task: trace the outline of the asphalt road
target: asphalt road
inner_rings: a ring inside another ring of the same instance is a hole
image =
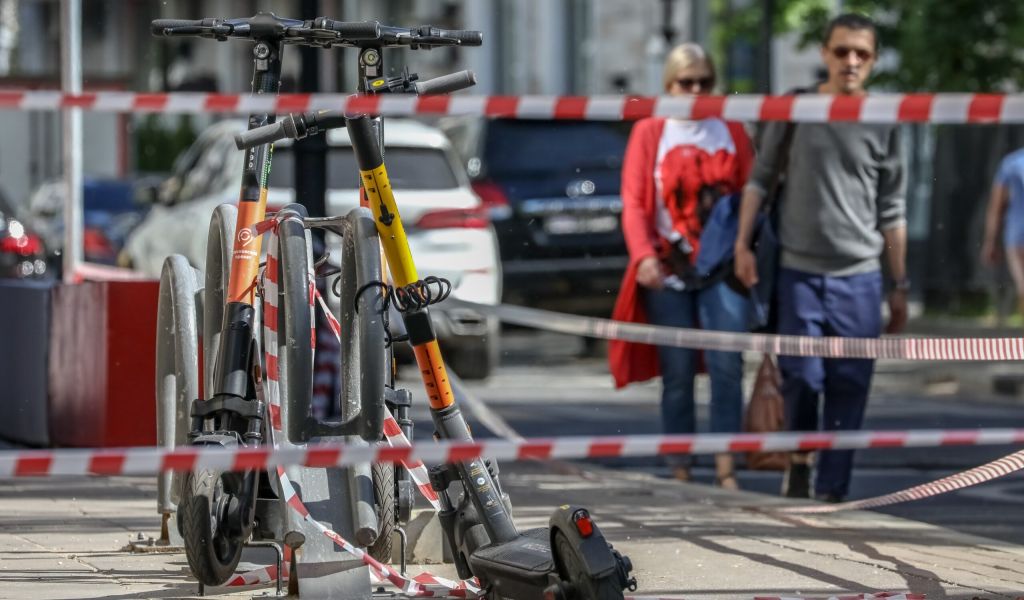
[[[558,335],[515,331],[505,334],[503,366],[485,382],[467,382],[467,390],[523,437],[659,433],[658,382],[650,382],[615,391],[603,358],[580,357],[583,347],[579,340]],[[866,420],[866,429],[888,429],[996,427],[1024,427],[1024,405],[983,401],[968,392],[948,393],[899,385],[903,371],[917,367],[907,364],[880,368]],[[1024,476],[1016,474],[983,485],[929,499],[880,509],[889,514],[940,525],[973,534],[1016,542],[1024,537]],[[907,488],[994,460],[1020,448],[1008,446],[917,449],[884,449],[859,451],[849,499],[867,498]],[[781,485],[781,473],[740,470],[739,477],[741,488],[776,495]],[[402,371],[402,384],[413,390],[416,401],[417,439],[432,433],[421,389],[411,368]],[[605,459],[599,464],[616,468],[641,470],[661,476],[669,475],[658,458]],[[707,420],[707,380],[701,376],[698,380],[698,421],[703,427]],[[695,480],[712,483],[711,457],[700,457],[694,472]],[[494,435],[471,414],[469,420],[477,437]]]

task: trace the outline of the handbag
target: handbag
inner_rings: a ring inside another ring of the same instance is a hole
[[[744,431],[751,433],[769,433],[784,430],[784,401],[781,392],[781,375],[771,355],[765,353],[757,374],[744,417]],[[747,457],[747,467],[754,470],[784,470],[790,461],[786,452],[748,452]]]

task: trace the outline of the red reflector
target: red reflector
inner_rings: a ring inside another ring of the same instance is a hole
[[[573,514],[573,520],[579,534],[585,538],[590,537],[593,533],[593,523],[589,514],[586,510],[580,509]]]

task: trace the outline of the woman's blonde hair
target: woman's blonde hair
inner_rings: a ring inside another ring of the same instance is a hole
[[[707,67],[712,77],[717,79],[714,62],[710,56],[699,44],[688,42],[674,47],[667,55],[663,72],[663,84],[666,91],[670,89],[677,76],[678,71],[703,62]]]

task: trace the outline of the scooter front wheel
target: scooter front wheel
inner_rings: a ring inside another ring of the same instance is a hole
[[[242,486],[243,474],[210,469],[205,469],[187,476],[183,491],[183,497],[178,509],[187,559],[193,576],[204,585],[215,586],[224,584],[233,574],[241,556],[243,541],[232,536],[228,530],[226,520],[232,501],[237,503]]]
[[[565,534],[560,531],[554,531],[554,546],[553,550],[559,558],[559,575],[570,584],[570,598],[578,600],[624,600],[623,588],[614,573],[600,578],[595,578],[591,575],[578,553],[577,548],[573,545]]]

